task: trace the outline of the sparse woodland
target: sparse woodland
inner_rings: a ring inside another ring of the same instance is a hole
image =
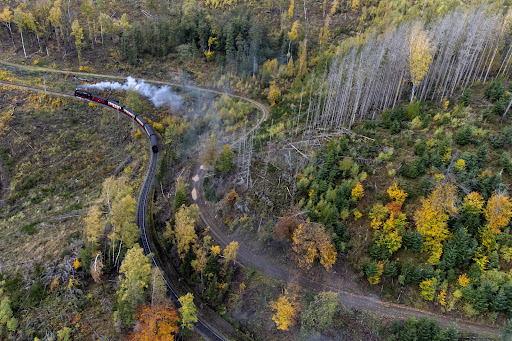
[[[202,95],[185,87],[176,90],[183,100],[181,109],[156,108],[134,91],[103,93],[142,113],[160,135],[161,157],[149,208],[150,232],[165,267],[157,269],[138,244],[140,231],[135,222],[137,195],[148,160],[143,133],[107,110],[44,94],[36,94],[0,87],[0,338],[19,340],[123,339],[138,340],[200,339],[193,329],[200,310],[207,306],[249,339],[307,339],[446,340],[473,336],[466,330],[427,318],[393,321],[376,310],[348,309],[341,303],[346,292],[404,305],[446,316],[493,326],[506,341],[512,336],[512,200],[510,195],[512,128],[511,120],[512,3],[508,0],[427,0],[242,1],[212,0],[200,1],[48,0],[44,1],[8,1],[0,7],[0,59],[25,64],[93,73],[120,74],[197,84],[255,99],[270,106],[270,116],[255,130],[248,133],[261,115],[250,103],[227,95]],[[0,66],[0,80],[67,91],[83,82],[96,82],[96,77],[75,78]],[[169,300],[163,274],[171,269],[191,291],[179,299],[179,308]],[[201,164],[205,170],[200,185],[206,201],[202,207],[195,184]],[[204,226],[200,209],[207,209],[217,226]],[[258,254],[258,263],[271,265],[259,272],[247,250]],[[214,229],[220,229],[231,240],[215,239]],[[98,122],[88,126],[88,113],[98,115]],[[327,286],[311,288],[305,278]]]

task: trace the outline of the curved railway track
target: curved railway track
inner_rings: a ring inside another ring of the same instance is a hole
[[[155,153],[149,150],[150,156],[150,163],[144,180],[139,193],[137,205],[136,221],[138,226],[141,230],[140,242],[144,250],[144,254],[154,254],[149,239],[146,224],[146,211],[149,195],[151,191],[152,182],[157,169],[159,152]],[[199,317],[197,322],[194,326],[195,331],[207,340],[218,341],[228,341],[231,339],[225,336],[203,318]],[[39,92],[43,92],[90,102],[89,100],[66,93],[58,91],[38,88],[30,86],[13,84],[5,81],[0,81],[1,85],[24,89]],[[167,287],[168,294],[178,308],[181,306],[178,300],[181,296],[179,290],[175,287],[170,279],[164,271],[162,271],[164,281]],[[152,263],[162,269],[159,259],[152,255]],[[112,107],[111,109],[115,111]]]

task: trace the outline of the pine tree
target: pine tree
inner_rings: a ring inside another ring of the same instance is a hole
[[[509,300],[505,294],[504,290],[502,288],[493,299],[491,304],[493,311],[497,311],[499,312],[508,310],[510,305]]]
[[[397,277],[398,275],[398,267],[397,267],[395,262],[387,262],[384,266],[384,273],[383,273],[386,278],[393,279]]]

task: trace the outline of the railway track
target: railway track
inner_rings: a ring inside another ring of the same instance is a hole
[[[153,180],[157,169],[159,153],[155,153],[149,150],[150,156],[150,163],[144,180],[139,193],[137,205],[136,221],[138,226],[141,230],[140,242],[146,255],[150,254],[154,254],[148,236],[146,224],[146,210]],[[208,322],[202,318],[198,318],[198,322],[194,326],[195,331],[200,335],[207,340],[218,341],[228,341],[231,339],[225,336]],[[47,93],[90,102],[89,100],[72,95],[68,93],[52,90],[38,88],[30,86],[13,84],[5,81],[0,81],[1,85],[33,91]],[[172,283],[165,271],[162,271],[163,277],[167,290],[169,296],[177,307],[181,306],[178,300],[181,296],[179,291]],[[159,260],[153,255],[152,260],[153,265],[163,269]]]

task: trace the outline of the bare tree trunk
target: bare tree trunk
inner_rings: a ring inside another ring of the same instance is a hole
[[[509,110],[512,105],[512,100],[511,100],[508,105],[504,113],[501,118],[501,122],[503,123],[505,119],[505,117]]]
[[[54,26],[55,30],[55,34],[57,41],[59,50],[60,48],[60,42],[59,38],[57,25]]]
[[[93,49],[94,47],[94,43],[91,29],[90,22],[88,19],[88,25],[89,35],[92,47]]]
[[[115,266],[117,266],[120,254],[122,247],[123,242],[121,239],[118,252],[114,265]]]
[[[23,50],[24,54],[24,57],[27,58],[26,50],[25,47],[24,43],[23,32],[21,28],[20,27],[20,32],[22,43]]]

